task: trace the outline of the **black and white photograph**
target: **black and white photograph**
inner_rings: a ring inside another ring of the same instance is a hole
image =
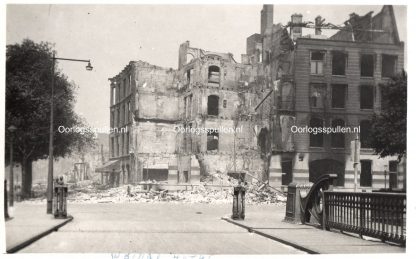
[[[408,6],[406,2],[395,1],[376,3],[263,2],[259,1],[220,3],[199,2],[180,3],[122,2],[118,3],[58,2],[23,3],[10,1],[3,4],[2,106],[1,148],[3,191],[2,254],[8,256],[74,256],[117,259],[162,258],[275,258],[279,256],[322,254],[407,257],[411,248],[406,239],[411,220],[407,220],[408,209],[414,215],[416,206],[406,200],[413,159],[406,148],[415,146],[407,137],[409,123],[407,94],[408,56]]]

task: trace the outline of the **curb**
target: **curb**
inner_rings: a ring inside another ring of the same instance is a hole
[[[273,240],[295,248],[299,250],[303,251],[309,254],[320,254],[319,252],[310,249],[295,243],[276,237],[257,230],[255,228],[249,227],[234,221],[228,218],[222,217],[221,219],[230,223],[248,230],[248,232],[257,234],[262,236]]]
[[[7,253],[15,253],[22,249],[26,247],[45,236],[53,232],[54,231],[58,231],[58,229],[65,225],[69,222],[73,220],[73,218],[72,216],[68,216],[68,219],[61,223],[29,239],[11,248],[6,250]]]

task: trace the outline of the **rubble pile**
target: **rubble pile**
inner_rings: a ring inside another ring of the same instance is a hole
[[[213,185],[202,182],[198,185],[187,186],[187,190],[167,190],[167,185],[153,181],[142,182],[138,185],[127,185],[114,188],[104,189],[91,185],[85,187],[80,190],[75,189],[70,191],[68,201],[75,203],[125,203],[123,202],[137,203],[148,202],[146,203],[165,202],[196,203],[225,204],[233,202],[233,186],[238,186],[238,180],[222,175],[213,175],[221,181],[220,185],[216,180]],[[286,200],[285,195],[269,188],[265,184],[258,182],[254,182],[246,185],[246,204],[284,204]]]
[[[223,174],[213,174],[209,181],[202,182],[198,185],[183,185],[173,186],[166,183],[153,181],[143,182],[137,185],[126,185],[112,188],[94,183],[79,185],[69,185],[67,199],[69,203],[154,203],[161,202],[186,203],[232,204],[233,200],[233,187],[239,184],[238,180]],[[253,180],[249,183],[242,183],[246,188],[245,200],[246,204],[285,204],[286,199],[285,195],[280,192],[269,187],[264,183]],[[41,199],[33,199],[29,202],[41,202]],[[182,190],[174,190],[172,189],[181,189]]]

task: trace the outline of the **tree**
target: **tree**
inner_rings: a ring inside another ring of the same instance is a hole
[[[19,129],[15,132],[14,145],[14,160],[22,165],[22,196],[26,197],[31,194],[32,178],[32,162],[40,159],[44,159],[48,157],[50,114],[52,67],[52,49],[51,44],[43,42],[37,43],[25,38],[21,44],[15,44],[6,46],[6,129],[11,125],[15,125]],[[70,128],[87,126],[74,111],[75,93],[76,86],[68,81],[67,77],[59,71],[54,71],[53,75],[55,81],[54,104],[54,158],[62,157],[69,155],[80,147],[84,147],[93,144],[94,140],[91,131],[84,134],[77,132],[71,132],[67,134],[61,134],[56,131],[60,125]],[[6,165],[9,161],[9,145],[10,133],[6,131]]]
[[[393,77],[385,84],[380,84],[382,103],[380,114],[376,114],[373,116],[372,127],[372,137],[371,142],[377,154],[383,157],[394,155],[398,156],[399,162],[406,154],[406,140],[407,94],[407,75],[404,69],[401,73]]]

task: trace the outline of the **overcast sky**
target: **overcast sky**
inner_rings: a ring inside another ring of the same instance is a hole
[[[172,6],[163,5],[7,5],[7,23],[6,40],[7,44],[19,43],[26,37],[36,42],[47,41],[55,44],[58,57],[81,59],[91,59],[94,70],[90,72],[85,70],[83,63],[60,61],[58,67],[79,86],[76,111],[84,117],[92,127],[109,127],[109,98],[110,94],[108,78],[115,76],[132,60],[143,60],[159,66],[177,68],[179,45],[186,40],[190,41],[191,46],[213,51],[233,53],[236,60],[240,62],[240,55],[245,53],[245,38],[260,31],[260,5],[178,5]],[[342,24],[352,12],[363,15],[370,11],[379,12],[383,6],[377,5],[358,6],[300,5],[296,6],[274,5],[274,23],[287,23],[292,13],[302,13],[305,21],[312,21],[318,15],[335,24]],[[394,6],[400,39],[406,43],[406,6]]]

